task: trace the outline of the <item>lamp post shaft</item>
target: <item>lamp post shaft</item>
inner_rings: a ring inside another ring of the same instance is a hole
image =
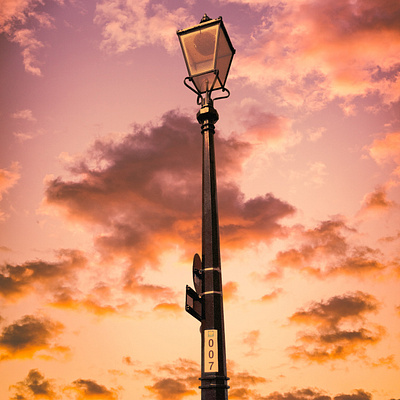
[[[215,124],[218,120],[218,114],[213,106],[213,102],[207,94],[197,115],[198,121],[201,125],[203,139],[202,204],[202,286],[203,316],[201,323],[201,379],[201,400],[228,400],[228,394],[226,357],[222,287],[219,230],[216,175],[214,143]]]

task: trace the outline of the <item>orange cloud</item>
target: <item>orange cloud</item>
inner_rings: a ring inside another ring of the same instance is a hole
[[[13,399],[39,399],[54,400],[59,398],[56,392],[56,390],[52,381],[47,379],[36,369],[29,370],[28,376],[24,380],[13,385],[11,387],[15,392]]]
[[[77,271],[83,269],[86,265],[87,260],[82,253],[76,250],[60,250],[57,255],[59,261],[52,263],[38,260],[24,263],[25,264],[13,266],[8,264],[0,266],[0,296],[8,300],[14,300],[26,295],[32,291],[45,288],[54,291],[64,284],[73,282]]]
[[[400,177],[400,132],[392,132],[387,134],[382,138],[374,140],[368,150],[371,157],[379,164],[391,163],[394,164],[394,169],[393,174],[398,177]]]
[[[267,380],[263,377],[251,374],[246,371],[237,372],[235,363],[230,361],[228,364],[228,374],[231,380],[229,382],[230,387],[229,394],[229,398],[236,399],[242,399],[261,398],[260,394],[255,390],[255,387],[260,384],[267,382]]]
[[[375,298],[371,295],[359,292],[333,297],[325,302],[313,302],[308,309],[298,311],[289,318],[291,323],[304,324],[313,327],[313,331],[300,333],[297,341],[302,344],[288,348],[290,356],[293,360],[304,359],[313,362],[323,363],[332,360],[345,359],[351,356],[363,357],[366,347],[378,343],[385,333],[384,328],[378,325],[372,325],[372,330],[365,328],[360,324],[365,324],[365,314],[378,310],[378,304]]]
[[[51,358],[55,355],[69,353],[69,348],[59,345],[54,342],[55,338],[62,333],[64,326],[59,322],[53,321],[44,317],[38,317],[27,315],[10,325],[4,328],[0,336],[0,361],[9,359],[22,358],[32,358],[36,356],[44,358]]]
[[[282,288],[279,288],[275,289],[270,293],[263,295],[261,299],[262,302],[268,302],[273,300],[277,298],[283,291],[283,289]]]
[[[76,396],[76,400],[85,400],[89,399],[98,400],[118,400],[118,394],[116,390],[112,389],[108,389],[103,385],[99,384],[95,381],[90,379],[79,379],[75,381],[74,380],[73,384],[65,389],[69,391],[74,392]]]
[[[183,306],[176,303],[161,303],[156,305],[153,309],[155,311],[164,316],[169,317],[172,315],[177,315],[183,312]]]
[[[155,394],[156,398],[163,400],[178,400],[188,396],[196,394],[196,391],[192,389],[188,389],[185,383],[179,380],[170,378],[165,378],[157,381],[154,385],[145,387],[152,393]]]
[[[259,354],[259,345],[260,331],[258,330],[254,330],[249,332],[244,336],[243,343],[248,346],[249,346],[249,351],[245,354],[248,356],[254,356]]]
[[[377,187],[374,191],[365,195],[362,204],[361,209],[361,213],[370,212],[377,213],[391,209],[395,204],[394,202],[389,200],[387,196],[387,191],[385,187],[381,186],[382,187]]]
[[[240,120],[245,130],[242,136],[251,141],[257,144],[260,143],[266,144],[262,151],[282,153],[288,147],[293,146],[298,143],[301,139],[300,135],[293,131],[292,126],[292,121],[285,117],[263,111],[263,104],[254,103],[251,99],[247,99],[242,102],[239,115],[241,115]]]
[[[224,302],[225,301],[229,301],[233,300],[237,298],[238,286],[239,286],[237,282],[230,281],[223,285]]]
[[[324,278],[331,275],[352,275],[361,277],[375,272],[385,270],[387,266],[380,260],[382,255],[380,251],[371,248],[367,246],[352,245],[350,239],[351,235],[358,232],[354,229],[347,226],[343,218],[334,218],[336,219],[321,222],[316,228],[306,230],[300,226],[295,227],[292,231],[297,244],[296,248],[278,252],[272,264],[277,268],[294,268],[304,273],[309,274],[318,278]]]
[[[236,76],[245,77],[251,82],[268,86],[269,90],[277,96],[277,101],[308,109],[318,109],[336,97],[354,98],[356,96],[364,96],[379,92],[387,103],[395,101],[399,98],[400,79],[398,74],[400,62],[400,26],[398,17],[400,6],[398,2],[391,0],[382,2],[378,0],[354,3],[348,0],[306,1],[299,1],[277,4],[268,10],[262,24],[254,30],[251,45],[247,47],[247,51],[236,64],[235,72]]]
[[[372,395],[362,390],[357,390],[350,394],[340,394],[333,397],[329,396],[326,392],[316,389],[307,388],[305,389],[294,389],[293,391],[284,393],[274,392],[265,397],[260,398],[263,400],[372,400]]]
[[[5,193],[12,187],[17,183],[20,178],[20,172],[19,174],[20,166],[18,162],[13,162],[15,163],[12,163],[9,169],[0,169],[0,201],[2,198],[2,194]]]

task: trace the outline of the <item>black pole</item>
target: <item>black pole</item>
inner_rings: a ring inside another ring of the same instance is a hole
[[[222,289],[220,247],[216,175],[214,142],[215,124],[219,118],[218,114],[208,93],[202,101],[202,107],[197,114],[197,119],[200,124],[203,139],[202,208],[202,232],[201,297],[202,309],[201,330],[201,387],[201,400],[228,400],[228,393],[226,359],[225,338]]]

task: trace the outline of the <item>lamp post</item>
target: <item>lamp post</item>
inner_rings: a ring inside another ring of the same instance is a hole
[[[177,32],[185,59],[189,75],[184,81],[185,85],[197,95],[197,103],[202,106],[197,114],[197,119],[201,126],[201,131],[203,138],[202,184],[202,259],[197,253],[193,260],[193,278],[195,290],[186,286],[186,310],[201,322],[201,387],[201,400],[228,400],[228,393],[225,340],[222,286],[216,177],[214,142],[215,124],[219,118],[218,114],[214,107],[211,97],[212,92],[220,90],[226,94],[213,100],[229,97],[230,92],[224,87],[235,50],[232,45],[221,18],[211,19],[205,14],[198,25]]]

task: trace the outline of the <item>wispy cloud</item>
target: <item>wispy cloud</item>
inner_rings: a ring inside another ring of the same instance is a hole
[[[12,118],[26,120],[26,121],[35,122],[36,120],[36,119],[33,114],[32,110],[28,109],[24,109],[16,112],[11,115]]]
[[[21,47],[25,71],[37,76],[42,76],[42,72],[40,68],[40,63],[38,57],[39,50],[44,47],[44,43],[38,39],[37,30],[53,28],[53,17],[41,9],[44,3],[42,0],[9,0],[2,2],[0,10],[0,33],[5,33],[11,42],[15,42]]]
[[[189,12],[183,5],[172,10],[159,1],[142,0],[133,2],[125,0],[121,1],[109,0],[102,0],[96,4],[96,13],[94,21],[102,27],[102,34],[103,38],[101,46],[105,51],[119,53],[140,47],[150,45],[157,45],[165,47],[169,51],[177,51],[176,30],[196,24],[199,21],[194,21]]]

